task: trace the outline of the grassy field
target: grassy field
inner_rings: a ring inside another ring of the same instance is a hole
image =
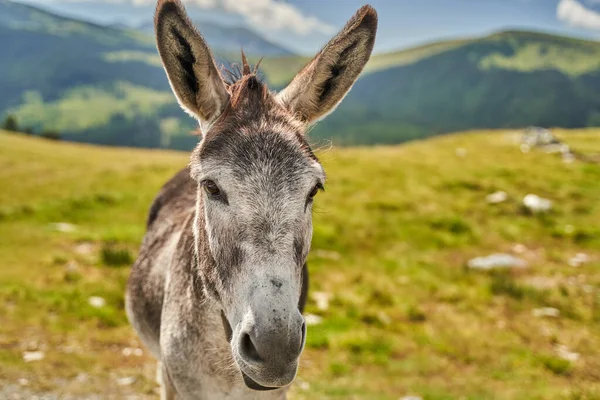
[[[312,294],[307,312],[323,317],[322,324],[309,327],[307,346],[291,399],[396,399],[413,394],[429,399],[600,399],[600,165],[579,162],[564,164],[558,156],[535,151],[520,153],[517,134],[504,132],[476,132],[446,136],[396,147],[329,149],[318,152],[329,176],[326,191],[316,199],[315,232],[310,260]],[[118,398],[133,393],[155,398],[154,362],[146,352],[134,351],[140,346],[123,313],[123,294],[130,263],[142,238],[147,209],[159,186],[188,161],[185,153],[92,147],[0,133],[0,338],[0,387],[36,393],[48,392],[81,396],[97,393]],[[509,252],[527,260],[529,267],[512,273],[475,272],[464,267],[470,258],[496,252]],[[600,152],[600,131],[556,131],[576,149],[588,153]],[[521,199],[530,192],[554,201],[551,213],[531,216],[521,208]],[[499,189],[508,192],[508,201],[495,205],[486,203],[485,196]],[[542,306],[559,309],[559,317],[535,317],[531,313]],[[591,261],[578,267],[569,266],[568,260],[583,251]],[[24,353],[42,350],[45,359],[24,363]],[[89,304],[90,296],[101,296],[107,303],[98,309]],[[328,296],[328,307],[319,307],[315,299]],[[122,378],[136,378],[132,384],[120,386]]]

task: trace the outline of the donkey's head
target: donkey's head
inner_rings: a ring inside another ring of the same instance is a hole
[[[313,198],[324,185],[325,177],[323,169],[303,137],[308,127],[331,112],[348,92],[369,58],[374,44],[377,22],[375,9],[364,6],[294,79],[286,89],[277,94],[270,92],[250,68],[244,56],[240,73],[232,82],[224,82],[204,40],[189,20],[179,0],[160,0],[155,19],[158,48],[172,88],[181,106],[199,121],[204,138],[191,155],[192,178],[199,184],[195,228],[196,251],[199,259],[199,273],[205,292],[220,304],[226,334],[230,342],[234,359],[247,385],[254,389],[277,388],[288,384],[295,378],[299,356],[304,346],[306,327],[298,307],[302,286],[302,272],[311,242]]]

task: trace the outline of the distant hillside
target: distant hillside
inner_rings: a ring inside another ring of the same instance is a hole
[[[0,0],[0,98],[0,115],[14,114],[20,126],[38,132],[48,129],[59,132],[64,139],[97,143],[149,147],[167,146],[181,138],[193,144],[197,139],[181,135],[194,127],[194,122],[186,118],[175,103],[161,65],[152,60],[156,53],[154,39],[140,32],[101,26],[55,15],[34,7],[5,0]]]
[[[198,139],[187,135],[196,125],[181,112],[172,95],[151,35],[120,27],[107,27],[59,16],[34,7],[5,0],[0,0],[0,104],[0,116],[13,113],[21,126],[39,132],[46,129],[59,131],[63,138],[78,141],[146,147],[169,147],[190,148]],[[219,45],[226,45],[221,52],[220,63],[227,64],[225,50],[236,48],[235,58],[239,59],[239,50],[243,47],[248,51],[263,51],[271,55],[291,55],[289,51],[270,43],[249,31],[224,29],[212,24],[203,27],[209,37],[214,38]]]
[[[313,135],[318,138],[334,138],[336,143],[355,144],[394,143],[459,130],[483,128],[510,128],[531,125],[570,127],[600,126],[600,43],[537,33],[512,31],[497,34],[481,39],[465,41],[413,60],[366,75],[359,81],[336,112],[314,130]]]
[[[362,76],[382,70],[409,64],[413,63],[427,57],[455,48],[473,40],[471,39],[457,39],[426,44],[421,46],[390,52],[377,54],[373,54],[369,62],[363,72]],[[312,57],[300,56],[287,56],[275,58],[266,58],[261,64],[261,69],[265,74],[269,82],[276,87],[284,87],[306,63],[310,61]],[[259,60],[256,57],[254,61]]]
[[[530,125],[569,127],[600,126],[600,43],[540,33],[508,31],[481,38],[442,41],[400,51],[374,55],[356,85],[336,112],[310,132],[316,140],[333,138],[335,143],[348,145],[359,144],[394,143],[453,131],[482,128],[509,128]],[[196,124],[179,109],[170,90],[151,34],[117,27],[106,27],[58,16],[33,7],[5,0],[0,1],[0,119],[9,114],[16,116],[19,125],[39,133],[44,130],[58,131],[67,140],[116,145],[189,149],[198,141],[188,134]],[[229,60],[239,63],[239,49],[243,47],[253,63],[265,55],[260,72],[274,89],[283,88],[310,58],[296,55],[248,30],[227,28],[201,21],[201,30],[216,50],[219,64],[227,65]]]

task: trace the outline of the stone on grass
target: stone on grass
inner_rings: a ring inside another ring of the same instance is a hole
[[[122,386],[129,386],[135,383],[136,379],[135,377],[124,377],[122,378],[118,378],[116,381],[117,385]]]
[[[82,255],[89,255],[93,253],[94,249],[94,247],[93,243],[87,242],[82,242],[84,243],[79,243],[75,248],[75,252]]]
[[[577,253],[575,256],[569,259],[568,264],[573,267],[579,267],[589,262],[590,260],[590,256],[585,253]]]
[[[539,318],[541,317],[545,317],[556,318],[560,316],[560,312],[558,309],[550,307],[545,307],[541,308],[537,308],[532,311],[532,315]]]
[[[316,303],[317,308],[322,311],[326,311],[329,307],[329,301],[331,296],[329,293],[323,292],[313,292],[311,295]]]
[[[337,261],[341,260],[341,254],[337,252],[333,251],[326,250],[320,249],[316,249],[313,253],[316,257],[324,259],[332,260],[333,261]]]
[[[502,191],[498,191],[491,194],[490,194],[486,197],[486,201],[491,204],[498,204],[504,202],[508,199],[508,196],[506,192]]]
[[[106,301],[104,298],[97,296],[93,296],[88,299],[88,302],[92,307],[97,308],[101,308],[105,306],[106,305]]]
[[[463,158],[466,157],[466,156],[468,153],[467,149],[463,148],[456,148],[455,152],[456,156]]]
[[[554,348],[558,356],[563,359],[568,361],[573,362],[577,361],[580,357],[580,354],[575,352],[570,351],[565,345],[558,345]]]
[[[487,256],[474,258],[468,261],[467,266],[472,269],[481,270],[507,269],[516,268],[523,268],[527,266],[527,261],[509,254],[501,253],[497,253]]]
[[[143,350],[139,348],[135,348],[127,347],[122,350],[123,357],[124,356],[128,357],[133,355],[139,357],[143,355]]]
[[[523,254],[527,252],[528,250],[528,249],[525,245],[518,243],[512,247],[512,251],[518,254]]]
[[[312,326],[321,324],[323,320],[323,318],[317,315],[311,314],[309,313],[304,316],[305,322],[307,326]]]
[[[563,153],[562,156],[562,161],[566,164],[570,164],[572,163],[576,160],[576,156],[572,153],[568,152],[570,153]]]
[[[25,351],[23,354],[23,358],[24,362],[30,362],[43,360],[45,356],[44,352],[40,351]]]
[[[64,222],[59,222],[50,224],[51,228],[56,231],[65,233],[69,233],[73,232],[77,230],[76,226],[72,224]]]
[[[549,200],[538,196],[534,194],[527,194],[523,199],[523,204],[526,209],[533,213],[542,213],[550,211],[552,208],[552,202]]]
[[[310,388],[310,384],[307,382],[303,380],[297,379],[296,384],[300,389],[304,391],[308,391]]]

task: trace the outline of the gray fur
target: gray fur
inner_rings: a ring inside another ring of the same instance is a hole
[[[160,0],[156,16],[158,46],[173,88],[182,105],[205,125],[204,139],[192,153],[189,167],[181,171],[162,188],[150,209],[144,241],[129,280],[126,297],[127,314],[137,333],[159,362],[163,399],[282,399],[295,376],[305,339],[305,324],[301,315],[308,288],[306,261],[312,235],[312,193],[325,182],[324,170],[303,137],[313,115],[316,119],[322,114],[302,109],[301,102],[288,103],[269,91],[250,69],[243,56],[243,75],[226,84],[212,69],[214,62],[204,41],[190,24],[178,0]],[[340,50],[338,44],[353,42],[357,25],[374,15],[374,10],[363,8],[346,28],[317,57],[359,51],[354,57],[368,58],[370,47],[357,45]],[[336,89],[340,83],[356,79],[355,72],[343,78],[344,65],[340,64],[339,72],[319,98],[328,100],[321,106],[331,108],[340,101],[347,89]]]

